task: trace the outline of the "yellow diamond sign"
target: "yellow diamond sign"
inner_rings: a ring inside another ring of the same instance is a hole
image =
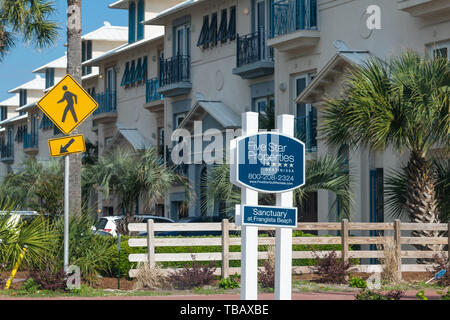
[[[37,103],[38,106],[47,116],[64,134],[68,135],[80,125],[88,116],[92,114],[98,106],[98,104],[70,75],[66,75],[60,82],[41,99]]]

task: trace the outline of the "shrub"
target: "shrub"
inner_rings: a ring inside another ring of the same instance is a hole
[[[275,280],[275,249],[272,245],[268,249],[268,259],[263,261],[263,266],[264,270],[258,270],[258,275],[259,281],[262,287],[265,288],[274,288]]]
[[[21,289],[23,289],[27,291],[29,293],[33,293],[40,289],[40,285],[36,283],[33,279],[34,278],[29,278],[22,284]]]
[[[400,281],[398,273],[397,274],[398,265],[396,257],[396,246],[393,237],[385,237],[384,243],[377,248],[383,250],[384,257],[379,259],[382,265],[382,269],[381,276],[382,280],[387,283],[399,283]]]
[[[380,291],[373,291],[368,289],[364,289],[354,297],[358,300],[400,300],[403,295],[404,295],[404,292],[399,290],[393,290],[389,291],[386,293],[384,293]]]
[[[202,266],[196,262],[194,257],[191,258],[195,261],[194,262],[191,267],[186,266],[181,270],[175,271],[168,275],[167,278],[168,283],[173,287],[177,289],[190,289],[206,285],[211,284],[215,278],[214,273],[215,269],[213,261],[210,263],[209,267]]]
[[[366,281],[358,277],[352,277],[349,282],[350,287],[353,287],[362,289],[366,289],[367,287],[367,285]]]
[[[445,294],[439,291],[438,292],[441,296],[441,300],[446,301],[450,301],[450,288]]]
[[[64,269],[62,268],[58,269],[52,268],[52,265],[48,265],[43,269],[39,270],[39,269],[31,271],[30,275],[35,284],[39,285],[43,290],[52,290],[50,291],[66,290],[66,283]]]
[[[437,285],[445,287],[450,286],[450,275],[449,260],[442,252],[439,256],[439,254],[435,254],[433,257],[433,264],[435,264],[435,266],[429,271],[431,271],[435,274],[442,270],[446,270],[445,274],[440,278],[435,281]]]
[[[129,271],[132,269],[137,268],[137,262],[129,262],[129,255],[133,253],[146,253],[146,248],[132,247],[128,246],[128,241],[129,237],[122,236],[121,244],[120,257],[120,271],[121,277],[125,277],[129,280]],[[107,262],[100,272],[101,275],[109,277],[117,277],[118,273],[118,269],[119,257],[117,247],[117,238],[109,238],[113,240],[112,245],[110,245],[105,254],[108,258]]]
[[[416,298],[419,300],[427,300],[429,299],[425,296],[424,291],[425,290],[423,290],[419,291],[416,295]]]
[[[239,288],[240,286],[239,282],[237,281],[239,277],[238,273],[227,278],[223,279],[220,280],[219,284],[219,288],[228,289],[232,289]]]
[[[135,289],[154,289],[163,288],[167,286],[167,280],[163,272],[159,266],[155,266],[154,268],[150,268],[149,263],[143,263],[138,266],[137,270]]]
[[[319,282],[325,283],[346,284],[346,278],[351,270],[350,268],[353,266],[353,262],[351,260],[345,261],[342,259],[338,259],[335,249],[322,258],[315,250],[314,253],[317,264],[314,266],[310,266],[310,270],[315,274],[319,274]]]

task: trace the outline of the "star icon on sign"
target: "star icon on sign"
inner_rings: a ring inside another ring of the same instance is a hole
[[[288,167],[288,164],[286,163],[285,162],[284,167]]]
[[[290,164],[290,167],[293,168],[295,166],[292,164]]]

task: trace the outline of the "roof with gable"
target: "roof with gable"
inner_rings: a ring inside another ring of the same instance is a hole
[[[18,93],[20,89],[35,90],[44,90],[45,88],[45,79],[38,75],[36,75],[36,77],[32,80],[21,85],[13,89],[8,91],[10,93]]]
[[[122,26],[112,26],[109,22],[105,21],[103,26],[97,29],[82,36],[82,40],[92,40],[113,41],[128,41],[128,27]]]
[[[183,128],[188,130],[192,130],[194,125],[194,121],[200,121],[208,114],[211,116],[225,128],[239,128],[241,125],[241,119],[240,115],[236,113],[230,108],[222,102],[218,101],[198,100],[194,105],[190,111],[180,125],[179,128]]]
[[[7,106],[18,107],[20,103],[20,98],[18,94],[15,94],[15,95],[1,102],[0,101],[0,106]]]
[[[180,3],[163,11],[162,10],[159,14],[152,18],[148,20],[143,22],[144,25],[163,25],[164,23],[164,19],[167,17],[180,11],[201,3],[205,1],[206,0],[187,0],[185,1]]]
[[[310,84],[301,93],[294,101],[298,103],[309,103],[311,104],[316,103],[322,100],[327,86],[335,82],[335,79],[342,76],[346,72],[345,68],[354,65],[362,65],[371,59],[376,58],[366,50],[350,50],[343,41],[338,40],[334,44],[337,49],[337,52],[320,71]]]

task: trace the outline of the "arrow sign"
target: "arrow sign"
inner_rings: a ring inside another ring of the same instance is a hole
[[[51,157],[58,157],[74,153],[81,153],[86,151],[84,137],[83,135],[76,135],[74,136],[70,136],[62,138],[55,139],[49,140],[49,149]]]
[[[60,151],[61,154],[65,154],[68,153],[68,149],[75,141],[75,140],[73,137],[65,146],[61,146]]]

